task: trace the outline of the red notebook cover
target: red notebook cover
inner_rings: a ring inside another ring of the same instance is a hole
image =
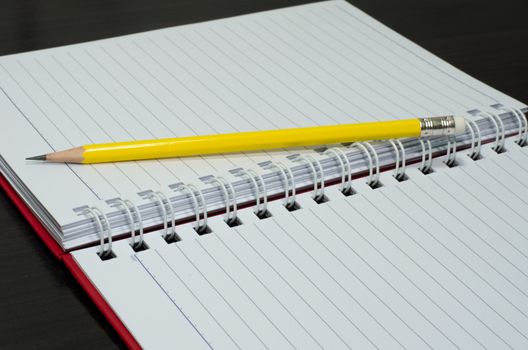
[[[141,349],[141,347],[116,314],[84,273],[83,271],[70,254],[64,251],[58,244],[26,205],[9,183],[1,174],[0,176],[0,185],[8,196],[32,227],[47,247],[56,258],[64,263],[66,267],[88,295],[119,335],[129,349]]]

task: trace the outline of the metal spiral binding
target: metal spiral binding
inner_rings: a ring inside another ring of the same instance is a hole
[[[521,147],[526,145],[528,136],[528,121],[520,109],[512,107],[506,107],[504,106],[498,109],[500,110],[512,113],[516,118],[518,120],[519,126],[518,138],[515,142]]]
[[[338,161],[340,165],[341,172],[341,176],[340,191],[343,193],[350,193],[352,190],[352,171],[350,162],[346,154],[340,149],[335,147],[327,150],[324,153],[328,155],[333,155]]]
[[[131,233],[130,241],[130,245],[134,248],[138,248],[144,245],[143,236],[143,221],[139,210],[135,204],[128,199],[115,198],[107,201],[107,203],[116,208],[122,207],[125,211],[129,221]],[[136,243],[135,237],[135,233],[136,229],[135,222],[137,222],[138,229],[139,233],[139,239]],[[137,220],[134,220],[134,215],[136,216]],[[134,214],[133,216],[132,211]]]
[[[426,139],[425,143],[423,139],[419,139],[422,149],[422,160],[420,165],[418,168],[422,173],[426,174],[430,172],[431,171],[432,163],[432,146],[430,140]],[[426,143],[427,145],[427,151],[426,148]]]
[[[466,122],[467,128],[470,132],[471,136],[471,147],[470,151],[468,155],[471,159],[475,160],[479,159],[481,151],[481,144],[482,142],[481,137],[481,133],[480,129],[476,123],[472,120],[466,118]]]
[[[500,117],[493,113],[487,112],[479,112],[478,115],[489,119],[494,125],[496,132],[496,139],[495,144],[492,148],[495,152],[499,153],[503,150],[505,141],[505,132],[504,125]]]
[[[199,190],[194,184],[188,184],[178,183],[168,186],[175,191],[180,192],[187,193],[191,198],[194,206],[195,216],[196,219],[193,224],[195,231],[199,233],[207,231],[208,215],[207,204],[204,196],[201,190]],[[201,206],[202,207],[200,210],[198,200],[195,193],[198,193],[198,198],[200,198]]]
[[[154,199],[158,204],[162,213],[163,221],[163,230],[162,237],[165,239],[171,239],[176,236],[175,227],[175,214],[174,209],[170,201],[167,196],[160,191],[146,190],[148,191],[143,191],[137,194],[146,199]],[[168,224],[168,220],[167,205],[170,211],[171,223],[171,233],[169,234]]]
[[[456,155],[457,145],[456,138],[448,135],[447,140],[447,147],[445,159],[444,163],[448,166],[451,167],[456,165]]]
[[[85,207],[73,209],[81,215],[88,216],[94,220],[100,242],[98,254],[103,260],[113,256],[111,227],[107,216],[97,206]],[[124,210],[130,229],[130,244],[134,249],[144,244],[144,223],[139,208],[129,199],[116,198],[105,201],[112,207]],[[195,218],[193,226],[197,233],[203,233],[207,229],[208,215],[208,206],[202,191],[192,184],[177,183],[169,186],[173,191],[187,194],[192,202]],[[166,240],[176,236],[176,211],[170,199],[163,191],[148,190],[137,193],[142,198],[157,202],[163,222],[163,236]],[[216,185],[223,195],[225,207],[224,219],[228,224],[237,220],[238,197],[234,185],[223,177],[213,175],[200,178],[205,184]],[[253,210],[259,217],[267,213],[268,195],[266,184],[262,175],[251,169],[239,169],[229,171],[236,176],[247,178],[254,189],[255,203]],[[296,179],[291,168],[280,162],[267,161],[258,164],[263,170],[278,171],[284,190],[283,206],[292,207],[296,204]],[[312,198],[317,201],[324,199],[325,183],[325,169],[320,161],[309,155],[296,154],[286,157],[291,161],[306,164],[311,171],[313,184]],[[368,174],[366,182],[372,189],[379,185],[380,171],[380,161],[378,153],[370,142],[358,142],[350,145],[349,149],[356,148],[366,156]],[[340,190],[344,193],[352,191],[352,165],[347,155],[342,149],[334,147],[324,151],[325,155],[335,158],[340,170]],[[528,121],[522,111],[516,108],[499,105],[493,107],[497,110],[512,114],[517,121],[518,131],[515,142],[522,147],[528,143]],[[506,131],[504,123],[497,114],[485,111],[478,111],[477,115],[489,119],[495,130],[493,150],[499,153],[504,150]],[[482,132],[475,121],[466,117],[466,128],[470,135],[470,149],[467,155],[472,159],[479,159],[482,145]],[[405,179],[406,161],[406,150],[401,140],[388,140],[395,153],[394,177],[399,180]],[[421,162],[417,169],[426,174],[431,171],[433,156],[432,140],[420,138],[421,152]],[[449,166],[456,165],[457,143],[455,136],[448,136],[446,153],[444,163]]]
[[[281,175],[283,182],[284,194],[283,205],[287,208],[294,208],[296,201],[296,191],[295,178],[291,169],[292,168],[287,167],[281,162],[266,161],[258,164],[265,170],[270,170],[277,169]]]
[[[231,224],[237,222],[237,196],[233,185],[224,178],[220,176],[215,176],[211,175],[209,176],[200,178],[204,183],[209,184],[215,184],[219,186],[224,196],[225,205],[226,211],[224,216],[224,220],[227,224]],[[234,209],[231,211],[231,207]]]
[[[405,153],[405,149],[401,141],[399,140],[389,140],[389,141],[394,149],[395,153],[396,162],[395,163],[395,168],[393,176],[396,180],[400,181],[404,179],[405,179],[406,159]],[[398,144],[399,148],[395,145]],[[401,152],[401,159],[400,156],[400,150]],[[401,160],[401,167],[400,164],[400,158]]]
[[[367,156],[368,162],[368,166],[369,176],[366,182],[370,187],[375,187],[379,182],[379,159],[377,153],[369,142],[358,142],[351,145],[350,144],[350,148],[354,147],[358,148]],[[375,165],[374,165],[373,158],[371,151],[373,153],[375,162]],[[376,170],[374,173],[374,166]]]
[[[83,207],[75,209],[80,215],[91,216],[95,221],[98,231],[97,233],[100,239],[100,242],[98,254],[101,259],[112,257],[112,236],[110,227],[107,216],[97,207],[93,206],[91,207],[85,206],[87,207]],[[105,244],[105,231],[107,238],[107,244]]]
[[[322,166],[320,162],[311,156],[307,155],[294,154],[287,157],[290,160],[294,162],[298,162],[307,164],[310,168],[312,173],[313,179],[314,188],[311,195],[314,200],[318,202],[324,199],[325,195],[324,196],[325,176],[324,171]]]
[[[255,190],[256,204],[254,207],[254,212],[257,216],[261,217],[267,213],[267,200],[268,198],[267,193],[267,189],[264,181],[261,175],[256,173],[253,169],[247,169],[237,168],[230,171],[233,175],[240,177],[247,177],[252,184]],[[259,184],[259,182],[262,186],[262,190],[263,194],[261,203],[261,190]]]

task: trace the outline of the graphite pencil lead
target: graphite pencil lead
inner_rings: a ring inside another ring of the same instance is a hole
[[[36,160],[43,161],[47,160],[47,156],[45,153],[44,155],[40,155],[26,158],[26,160]]]

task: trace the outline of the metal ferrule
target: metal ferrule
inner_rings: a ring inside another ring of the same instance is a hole
[[[438,136],[446,136],[455,134],[455,120],[454,116],[450,115],[449,116],[445,116],[426,118],[419,118],[420,122],[421,130],[421,137]]]

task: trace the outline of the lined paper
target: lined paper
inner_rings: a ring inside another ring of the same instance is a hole
[[[148,250],[136,253],[124,241],[113,245],[117,258],[102,262],[92,248],[74,252],[73,256],[142,345],[150,348],[163,347],[174,338],[155,323],[140,322],[139,311],[150,308],[160,311],[160,320],[177,310],[186,322],[179,344],[188,347],[196,345],[186,338],[199,334],[198,345],[213,348],[380,349],[464,349],[468,348],[523,349],[528,345],[528,237],[525,233],[528,187],[520,181],[526,177],[528,150],[509,143],[507,152],[498,155],[486,150],[484,159],[476,161],[465,159],[459,167],[437,167],[437,172],[426,176],[413,169],[408,172],[410,179],[401,183],[385,181],[385,186],[346,197],[336,191],[328,193],[330,201],[317,205],[305,194],[300,196],[301,209],[289,213],[278,204],[272,208],[273,217],[255,221],[247,209],[240,212],[244,225],[230,228],[219,218],[212,218],[210,235],[197,236],[189,224],[178,227],[181,242],[167,244],[157,232],[147,235]],[[137,297],[142,308],[137,311],[121,300],[123,294]],[[151,299],[145,291],[151,288],[164,291],[162,297]]]
[[[23,160],[28,156],[93,143],[294,127],[379,120],[425,115],[460,113],[500,103],[520,108],[524,105],[466,75],[400,36],[344,1],[325,2],[138,34],[81,44],[8,56],[0,58],[0,109],[8,127],[0,130],[2,156],[41,205],[61,226],[79,220],[72,208],[116,197],[137,199],[136,193],[141,190],[162,189],[175,182],[196,183],[199,177],[211,174],[229,176],[228,169],[242,167],[258,169],[257,162],[283,158],[289,152],[279,151],[178,159],[84,166],[31,164]],[[50,183],[69,191],[50,191]]]

